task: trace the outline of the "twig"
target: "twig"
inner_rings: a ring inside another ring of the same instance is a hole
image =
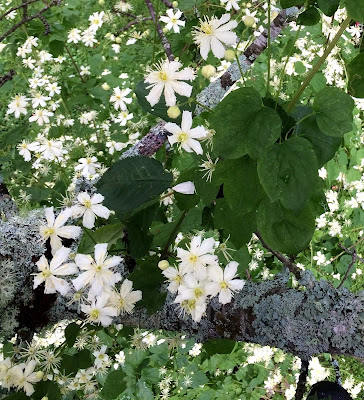
[[[152,20],[152,17],[145,17],[138,19],[138,18],[133,21],[130,22],[122,28],[117,31],[117,35],[129,29],[131,26],[136,25],[145,21]]]
[[[30,0],[18,6],[15,6],[10,9],[0,16],[0,21],[4,19],[5,17],[14,11],[19,10],[17,9],[23,8],[24,10],[24,7],[36,2],[41,1],[39,0]]]
[[[355,256],[357,260],[358,259],[360,262],[364,263],[364,259],[360,257],[356,254],[356,250],[354,249],[353,251],[349,250],[355,246],[356,245],[353,245],[348,248],[347,248],[343,245],[340,242],[339,247],[340,247],[347,253],[350,255],[354,255],[355,252]]]
[[[2,35],[0,37],[0,42],[1,42],[8,36],[15,31],[20,27],[26,23],[34,19],[39,18],[43,22],[42,17],[43,19],[42,14],[53,6],[61,4],[62,0],[52,0],[50,4],[47,5],[40,10],[36,13],[30,16],[23,16],[22,20],[20,21],[12,27]],[[19,8],[24,6],[27,4],[23,3]],[[46,28],[46,34],[48,34],[47,30]]]
[[[330,264],[337,259],[346,252],[344,251],[340,253],[329,260],[328,264]],[[349,247],[347,248],[350,249],[354,247],[358,244],[364,240],[364,237],[363,237],[360,239],[355,243]]]
[[[7,81],[12,80],[14,75],[16,74],[15,70],[11,69],[9,72],[2,76],[0,76],[0,87],[6,83]]]
[[[173,8],[173,4],[168,0],[160,0],[169,8]]]
[[[161,253],[161,259],[164,259],[165,256],[168,251],[168,249],[171,244],[175,238],[183,221],[187,214],[188,210],[184,210],[177,223],[171,234],[168,239]]]
[[[347,270],[341,282],[337,288],[338,289],[340,289],[349,275],[350,271],[352,267],[356,261],[357,260],[364,262],[364,260],[360,257],[357,254],[355,249],[352,251],[348,249],[344,246],[341,244],[338,245],[346,252],[352,256],[352,259],[348,266]]]
[[[295,400],[302,400],[304,395],[306,391],[306,379],[307,381],[309,362],[306,360],[302,360],[301,369],[295,395]]]
[[[151,0],[145,0],[145,2],[147,6],[151,16],[155,24],[157,32],[160,38],[166,54],[169,61],[173,61],[174,57],[172,53],[171,46],[162,29],[161,26],[158,21],[153,5],[152,6]]]
[[[70,57],[71,61],[78,73],[82,82],[85,83],[85,80],[84,80],[78,67],[69,50],[67,46],[66,45],[64,46],[66,51]]]
[[[277,259],[283,263],[296,278],[296,279],[300,280],[301,278],[301,272],[300,270],[295,263],[294,263],[288,258],[279,252],[273,250],[266,244],[261,235],[257,230],[255,233],[256,237],[257,236],[261,243],[263,247],[272,253]]]

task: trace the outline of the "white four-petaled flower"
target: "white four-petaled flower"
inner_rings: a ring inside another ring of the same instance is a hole
[[[182,15],[182,11],[178,10],[174,13],[173,9],[168,9],[166,13],[167,13],[167,16],[161,16],[160,19],[162,22],[166,23],[165,29],[166,28],[169,32],[169,30],[173,29],[175,33],[179,33],[180,31],[180,26],[184,27],[185,25],[185,21],[181,21],[180,19]]]
[[[95,217],[97,216],[108,220],[111,211],[104,206],[100,204],[104,199],[103,195],[95,193],[92,197],[86,192],[81,192],[77,197],[78,203],[72,207],[72,214],[73,218],[79,218],[83,215],[83,226],[89,229],[93,228],[95,224]]]
[[[166,123],[164,128],[169,132],[173,134],[167,137],[171,145],[178,143],[185,151],[190,152],[194,151],[198,154],[203,154],[202,146],[197,139],[201,140],[207,138],[207,133],[206,129],[202,126],[197,126],[196,128],[192,128],[192,113],[188,111],[183,111],[181,127],[174,123]]]

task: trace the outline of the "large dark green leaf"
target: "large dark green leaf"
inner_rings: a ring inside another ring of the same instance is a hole
[[[239,248],[251,240],[252,233],[256,230],[256,211],[244,214],[238,214],[233,212],[227,203],[225,199],[217,199],[214,211],[214,218],[213,220],[215,229],[223,229],[225,237],[231,236],[230,239],[236,248]]]
[[[215,354],[230,354],[232,351],[236,343],[234,340],[226,339],[209,339],[203,346],[204,350],[211,356]]]
[[[258,160],[258,173],[260,181],[264,189],[271,201],[275,201],[280,200],[284,207],[294,210],[299,210],[310,196],[313,192],[317,174],[317,159],[311,145],[307,140],[300,137],[293,137],[280,144],[275,144],[269,152],[263,157]]]
[[[258,229],[266,243],[274,250],[289,254],[296,254],[305,249],[311,240],[315,230],[315,219],[308,204],[307,203],[298,214],[283,207],[279,201],[273,202],[267,200],[262,202],[258,209],[257,222]]]
[[[351,95],[358,98],[364,98],[364,53],[362,52],[355,57],[347,66],[347,70],[349,77],[348,89]]]
[[[334,14],[337,10],[339,6],[340,2],[340,0],[317,0],[317,1],[319,7],[325,15],[329,16],[333,16]]]
[[[35,391],[32,396],[32,399],[36,400],[40,400],[45,397],[49,398],[47,399],[57,400],[61,399],[61,395],[59,387],[57,383],[48,380],[46,381],[42,381],[38,383],[34,386]]]
[[[80,325],[79,325],[74,322],[73,322],[67,326],[65,330],[65,336],[67,344],[70,347],[72,347],[76,340],[78,334],[81,328],[80,329]]]
[[[300,6],[304,4],[305,2],[305,0],[280,0],[281,7],[284,8],[288,8],[294,6]]]
[[[255,210],[264,196],[264,192],[258,177],[256,161],[252,160],[248,157],[246,157],[239,159],[222,161],[221,166],[224,177],[224,196],[233,213],[244,214]]]
[[[353,99],[347,94],[338,88],[332,87],[327,87],[316,94],[313,105],[314,110],[316,114],[317,123],[321,131],[327,135],[339,137],[352,130],[353,113],[354,103]]]
[[[333,158],[336,152],[340,146],[342,139],[338,137],[329,136],[324,134],[319,128],[317,124],[315,116],[311,116],[301,122],[297,126],[296,131],[298,135],[308,140],[311,144],[316,154],[317,159],[318,163],[318,168],[322,167],[325,164],[331,159]]]
[[[248,146],[247,144],[248,154],[253,158],[257,158],[276,142],[281,133],[282,123],[278,113],[274,110],[268,107],[263,107],[254,115],[251,121],[247,132],[248,140]]]
[[[261,96],[255,89],[249,87],[245,87],[232,92],[223,100],[219,104],[210,115],[208,119],[216,133],[213,138],[214,152],[216,156],[222,156],[226,158],[239,158],[248,152],[247,146],[248,138],[247,134],[250,122],[254,116],[263,106]]]
[[[361,0],[346,0],[345,4],[349,16],[356,21],[364,22],[364,2]]]
[[[119,222],[118,223],[105,225],[99,228],[94,231],[89,230],[83,234],[81,241],[78,247],[78,253],[87,254],[94,252],[94,247],[96,243],[108,243],[108,248],[117,242],[116,241],[124,236],[124,225]]]
[[[321,18],[319,11],[314,7],[312,6],[306,9],[303,13],[301,13],[297,19],[297,25],[313,26],[320,22]]]
[[[97,184],[99,191],[105,196],[104,205],[118,213],[124,213],[134,211],[139,207],[154,199],[168,188],[172,182],[172,174],[164,171],[162,164],[155,160],[147,157],[137,156],[139,157],[131,157],[120,160],[105,173]]]
[[[106,380],[100,393],[99,393],[101,398],[107,400],[111,400],[115,399],[126,389],[125,374],[122,370],[118,369],[110,372],[107,376]]]

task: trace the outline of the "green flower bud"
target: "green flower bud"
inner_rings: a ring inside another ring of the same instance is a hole
[[[255,23],[255,21],[254,17],[250,16],[246,16],[243,20],[243,21],[245,25],[245,26],[249,27],[253,27]]]
[[[167,269],[170,265],[168,261],[166,260],[162,260],[158,263],[158,267],[162,270],[163,270]]]
[[[176,119],[181,113],[181,112],[178,106],[170,106],[167,111],[167,116],[168,114],[169,118]]]
[[[206,78],[209,78],[215,75],[216,73],[216,68],[214,66],[210,65],[205,65],[207,66],[202,67],[201,71],[202,75]]]
[[[235,59],[235,51],[230,49],[228,50],[226,50],[225,53],[224,57],[226,61],[231,61]]]

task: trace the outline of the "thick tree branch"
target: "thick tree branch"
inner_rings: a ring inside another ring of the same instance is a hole
[[[154,23],[155,23],[155,27],[160,38],[166,54],[169,61],[173,61],[174,59],[174,55],[173,57],[171,46],[162,29],[160,23],[159,25],[158,17],[155,11],[152,3],[151,0],[145,0],[145,2],[147,6]]]
[[[210,108],[214,108],[220,101],[224,95],[239,78],[240,80],[241,75],[238,63],[234,62],[222,76],[216,81],[212,83],[197,96],[197,100],[202,104]],[[139,153],[139,149],[143,149],[144,153],[148,152],[148,156],[154,154],[159,148],[163,146],[165,140],[167,140],[167,133],[160,124],[155,127],[131,149],[126,153],[136,155],[143,155],[143,153]],[[239,58],[243,72],[247,71],[258,57],[259,55],[263,53],[267,46],[267,30],[265,30],[247,49]],[[299,10],[296,6],[291,8],[282,10],[276,18],[271,22],[271,38],[273,41],[287,24],[298,16]],[[205,110],[201,107],[197,106],[196,111],[196,115]],[[150,145],[150,151],[145,150]]]
[[[10,71],[5,74],[1,76],[0,77],[0,87],[6,83],[7,81],[12,80],[16,73],[15,70],[11,69]]]
[[[141,18],[137,18],[134,20],[130,22],[123,27],[118,30],[116,34],[118,35],[119,34],[129,29],[131,26],[139,24],[145,21],[149,21],[152,20],[152,17],[145,17]]]
[[[160,0],[169,8],[173,8],[173,6],[172,2],[171,2],[168,0]]]
[[[23,1],[23,3],[21,5],[15,6],[10,9],[0,16],[0,21],[4,19],[5,17],[14,11],[18,10],[18,9],[26,7],[31,4],[37,2],[41,0],[29,0],[27,1]]]
[[[306,391],[306,384],[308,373],[309,362],[306,360],[302,360],[301,369],[298,382],[297,381],[297,386],[295,396],[295,400],[302,400],[304,395]]]

